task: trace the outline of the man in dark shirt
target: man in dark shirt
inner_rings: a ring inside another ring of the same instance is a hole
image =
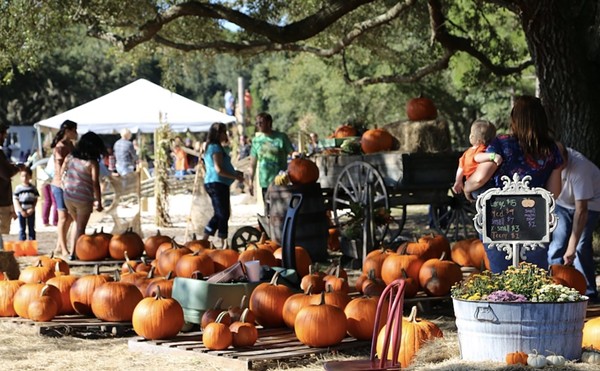
[[[22,169],[24,168],[24,165],[16,165],[7,158],[3,149],[0,152],[0,250],[4,249],[2,234],[10,234],[10,229],[11,221],[16,218],[16,214],[14,210],[13,201],[13,196],[11,178]],[[8,133],[8,128],[5,124],[0,124],[0,143],[4,143]]]

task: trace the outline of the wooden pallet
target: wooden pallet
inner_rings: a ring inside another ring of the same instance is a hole
[[[79,315],[60,315],[48,322],[37,322],[19,317],[0,317],[0,321],[7,323],[11,323],[34,326],[37,330],[37,334],[54,337],[69,336],[88,338],[99,338],[135,335],[131,322],[107,322],[96,318]]]
[[[158,340],[152,341],[139,337],[128,340],[129,349],[133,351],[150,352],[154,353],[159,352],[191,354],[197,354],[212,363],[226,368],[250,370],[258,363],[266,361],[279,360],[288,360],[294,357],[308,357],[313,355],[361,348],[368,350],[371,341],[360,341],[351,337],[346,337],[341,344],[326,348],[312,348],[302,344],[296,337],[293,331],[285,328],[273,329],[265,329],[259,328],[259,338],[254,346],[242,348],[231,348],[219,351],[208,350],[202,342],[202,336],[201,332],[180,333],[177,337],[169,340]]]

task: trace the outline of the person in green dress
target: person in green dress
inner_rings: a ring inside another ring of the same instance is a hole
[[[252,142],[250,154],[251,158],[251,165],[249,189],[251,194],[254,195],[254,183],[255,173],[258,167],[258,181],[262,191],[263,199],[266,193],[267,188],[279,172],[287,169],[287,161],[288,157],[294,150],[292,145],[286,134],[272,129],[272,118],[270,114],[264,112],[257,115],[256,120],[256,125],[257,133]]]

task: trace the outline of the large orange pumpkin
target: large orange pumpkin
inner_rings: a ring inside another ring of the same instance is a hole
[[[416,318],[417,312],[417,307],[413,306],[410,314],[408,318],[403,318],[400,351],[398,357],[398,361],[404,369],[409,366],[416,353],[426,342],[434,339],[443,337],[442,331],[432,322],[425,320],[420,320]],[[376,347],[377,353],[380,357],[383,349],[383,345],[385,338],[385,325],[380,331],[377,340]],[[390,332],[390,337],[396,337],[395,328]],[[392,355],[390,352],[387,358],[391,359]]]
[[[110,235],[100,232],[93,231],[95,232],[90,235],[84,234],[79,237],[76,243],[75,252],[78,259],[84,261],[98,261],[106,259],[109,255],[109,249]]]
[[[191,278],[193,272],[197,271],[201,272],[203,276],[208,277],[214,273],[214,263],[212,259],[204,252],[197,251],[191,254],[187,254],[180,257],[176,265],[175,270],[176,276],[179,277]]]
[[[48,286],[46,294],[53,298],[59,308],[61,305],[61,295],[59,291],[56,287],[42,283],[27,283],[19,287],[14,296],[14,308],[16,313],[23,318],[29,318],[28,312],[31,301],[40,297],[43,288]]]
[[[182,245],[177,244],[173,241],[172,247],[163,251],[157,259],[159,264],[157,266],[159,274],[165,275],[169,272],[176,272],[176,267],[181,257],[191,253],[191,250]]]
[[[305,292],[301,293],[293,294],[286,300],[283,306],[282,312],[284,321],[287,327],[294,328],[295,319],[299,311],[305,307],[311,304],[311,288]]]
[[[344,310],[347,318],[347,330],[350,335],[360,340],[371,340],[373,335],[373,331],[379,331],[385,323],[385,318],[387,318],[387,306],[383,305],[383,311],[379,328],[374,329],[376,311],[377,313],[378,298],[365,296],[352,299],[348,304]]]
[[[361,140],[361,147],[362,151],[366,154],[392,150],[394,143],[394,138],[387,130],[377,128],[368,130],[362,135]]]
[[[122,260],[125,258],[124,251],[126,251],[131,259],[136,259],[142,256],[144,249],[144,243],[140,236],[130,228],[124,233],[112,236],[109,245],[109,251],[110,257],[116,260]]]
[[[91,306],[93,293],[97,287],[111,280],[111,278],[99,273],[99,266],[96,266],[94,274],[86,275],[81,277],[72,284],[69,294],[71,304],[76,312],[80,314],[87,315],[93,314]]]
[[[315,305],[309,305],[300,310],[296,317],[294,325],[294,331],[299,341],[306,345],[314,347],[326,347],[338,344],[344,339],[347,331],[347,320],[343,310],[335,306],[329,305],[325,303],[325,294],[323,291],[319,304]]]
[[[295,246],[295,257],[296,271],[301,278],[309,273],[309,268],[312,264],[312,260],[308,252],[304,248],[300,246]],[[280,247],[273,253],[274,257],[281,263],[283,259],[283,249],[284,248]]]
[[[51,286],[47,284],[42,288],[39,297],[32,299],[28,306],[28,317],[34,321],[39,322],[44,322],[52,320],[56,316],[58,312],[59,306],[55,300],[48,292]]]
[[[419,278],[419,272],[424,262],[422,259],[415,255],[391,254],[384,260],[382,266],[382,278],[387,285],[399,278],[403,278],[403,269],[408,276],[418,282]]]
[[[167,339],[176,336],[183,326],[184,322],[184,314],[181,305],[174,299],[166,298],[161,295],[160,289],[158,289],[154,297],[147,297],[139,302],[133,311],[132,320],[133,329],[138,335],[150,340]]]
[[[256,321],[264,327],[267,328],[281,327],[285,326],[282,312],[284,303],[292,294],[291,289],[284,285],[278,284],[279,272],[274,274],[270,283],[262,283],[257,286],[251,294],[249,307],[256,316]]]
[[[143,298],[142,294],[138,288],[133,284],[122,282],[106,282],[95,289],[92,298],[91,305],[92,311],[97,318],[106,321],[126,322],[131,321],[135,307]]]
[[[459,265],[451,261],[439,259],[430,259],[424,263],[419,272],[419,283],[428,296],[441,296],[448,295],[453,285],[461,281],[463,277],[462,272]]]
[[[366,257],[362,267],[362,273],[368,274],[374,268],[374,273],[376,278],[381,278],[381,274],[382,266],[384,261],[390,254],[394,253],[393,251],[386,248],[386,246],[376,250],[371,251]]]
[[[437,118],[437,110],[434,103],[431,99],[421,96],[420,97],[411,99],[407,102],[406,111],[409,120],[414,121],[418,121],[433,120]]]
[[[288,165],[288,176],[290,180],[293,184],[310,184],[314,183],[318,180],[319,176],[319,170],[316,164],[312,160],[301,158],[293,158]]]
[[[75,311],[70,301],[70,292],[72,285],[76,282],[79,277],[71,275],[61,275],[48,279],[47,284],[54,286],[58,289],[61,294],[61,302],[58,308],[58,314],[74,314]]]
[[[278,266],[277,260],[273,252],[267,249],[261,249],[252,244],[247,246],[246,250],[239,254],[238,260],[244,263],[255,260],[259,261],[261,266],[266,265],[271,267]]]

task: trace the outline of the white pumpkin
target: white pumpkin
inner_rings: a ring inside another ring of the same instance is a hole
[[[588,350],[583,352],[581,358],[582,362],[593,364],[600,365],[600,352],[598,352],[594,350]]]
[[[548,365],[559,366],[563,366],[566,364],[566,360],[564,356],[558,355],[555,353],[547,350],[547,352],[551,353],[552,354],[546,357],[547,363]]]
[[[527,364],[532,367],[535,368],[542,368],[546,366],[547,362],[546,357],[538,353],[536,349],[533,349],[533,353],[528,354]]]

